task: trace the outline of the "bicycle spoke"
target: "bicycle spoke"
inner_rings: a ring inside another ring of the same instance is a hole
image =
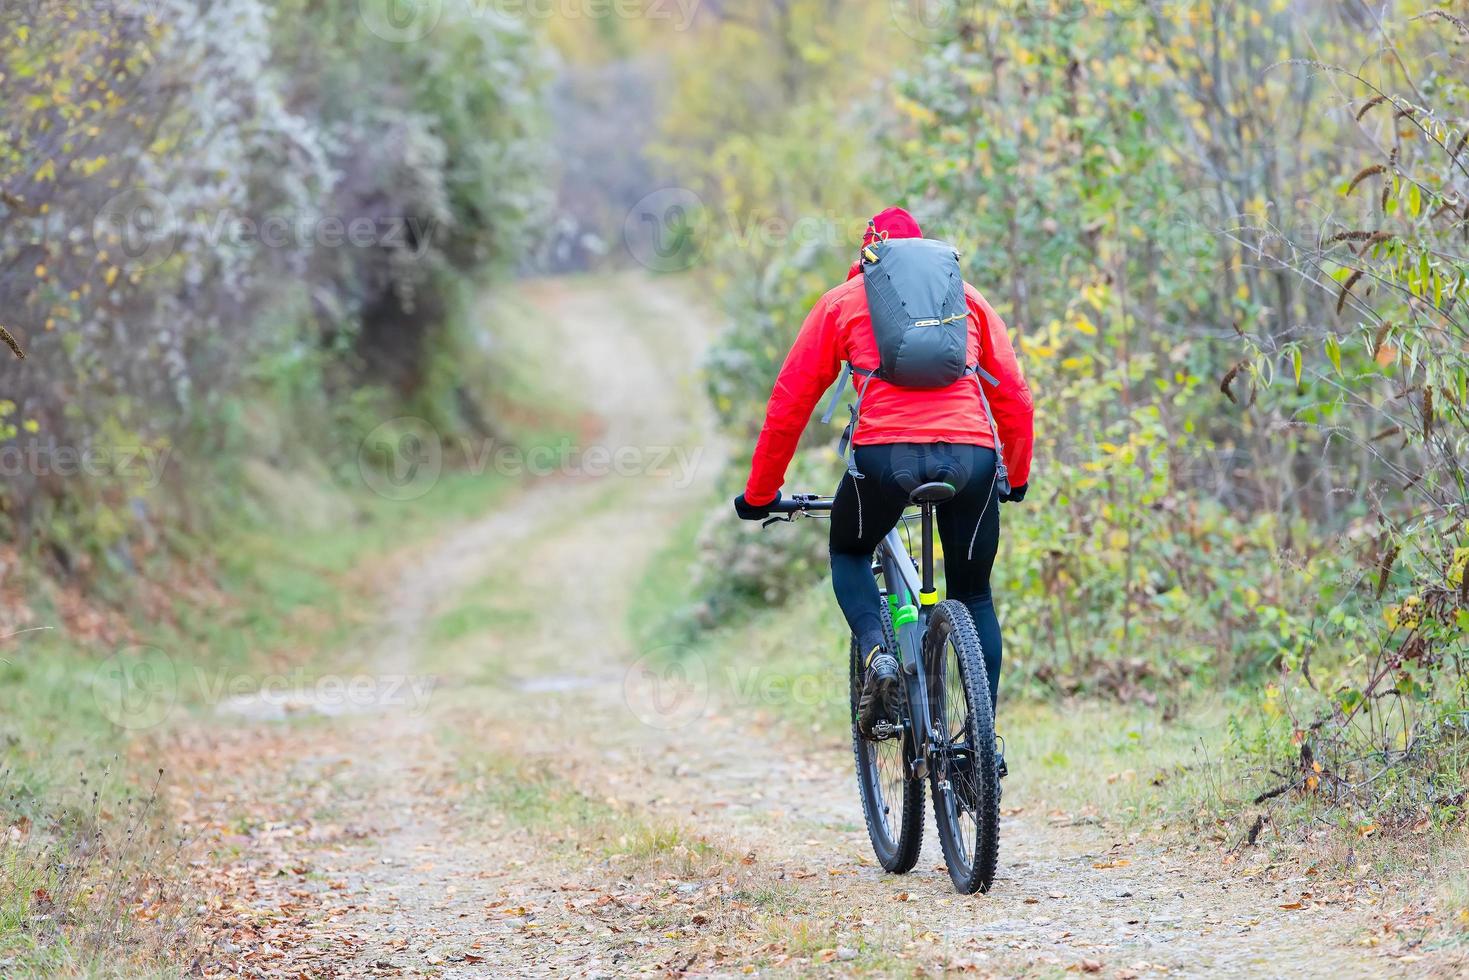
[[[900,873],[911,870],[918,857],[922,835],[923,784],[909,775],[910,738],[905,728],[898,726],[885,732],[882,737],[871,739],[861,733],[856,723],[863,671],[862,658],[854,640],[851,647],[852,677],[853,742],[857,763],[857,776],[870,838],[881,865],[886,871]],[[884,631],[891,646],[897,648],[886,606],[883,610]]]
[[[950,785],[949,802],[954,820],[954,826],[963,850],[971,854],[978,830],[975,812],[978,788],[973,765],[961,766],[957,764],[957,747],[965,744],[969,725],[969,712],[957,652],[952,637],[946,639],[944,650],[944,690],[943,731],[946,743],[945,752],[946,777]]]
[[[933,724],[933,775],[935,814],[948,868],[957,888],[964,893],[988,890],[993,881],[998,851],[998,794],[994,774],[992,725],[982,653],[968,610],[959,603],[949,600],[939,604],[927,654],[931,679]]]
[[[904,777],[904,764],[901,738],[891,738],[870,743],[869,751],[874,754],[879,776],[878,789],[881,795],[883,812],[886,816],[888,834],[896,839],[898,830],[896,812],[901,806]]]

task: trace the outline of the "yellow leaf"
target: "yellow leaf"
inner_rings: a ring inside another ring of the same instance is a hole
[[[47,274],[47,267],[43,264],[38,264],[35,268],[35,277],[44,279]]]
[[[119,273],[119,269],[116,267],[110,267],[105,275],[105,282],[109,287],[113,285],[118,277]]]
[[[36,171],[36,181],[56,180],[56,169],[54,160],[48,160]]]
[[[1098,331],[1094,323],[1084,314],[1078,314],[1073,321],[1073,325],[1077,330],[1085,335],[1092,336],[1096,335]]]

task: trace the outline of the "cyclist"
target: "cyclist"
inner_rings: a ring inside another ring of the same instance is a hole
[[[883,635],[880,597],[870,559],[882,538],[896,525],[916,485],[939,480],[955,485],[957,494],[937,509],[948,595],[964,602],[973,616],[984,651],[992,704],[997,697],[1002,655],[1001,637],[989,580],[999,537],[998,501],[1019,502],[1026,496],[1032,448],[1032,400],[1003,323],[976,289],[964,282],[968,332],[968,363],[978,365],[993,384],[976,371],[940,388],[901,387],[868,376],[849,435],[854,457],[837,490],[831,513],[829,548],[833,586],[839,605],[865,656],[864,686],[859,704],[859,727],[868,734],[879,719],[896,720],[895,701],[899,691],[898,664]],[[879,353],[871,323],[859,258],[844,283],[827,292],[808,314],[776,379],[744,492],[734,501],[738,516],[749,521],[768,518],[809,415],[846,361],[854,369],[877,369]],[[863,249],[880,239],[923,237],[917,221],[904,209],[891,206],[873,217],[863,238]],[[1009,493],[998,488],[1001,463],[1008,472]]]

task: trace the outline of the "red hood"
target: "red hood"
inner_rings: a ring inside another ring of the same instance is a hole
[[[880,237],[887,238],[922,238],[922,232],[918,224],[911,214],[901,207],[892,206],[882,210],[870,220],[861,242],[864,247]],[[850,279],[862,273],[860,257],[850,268],[847,278]]]

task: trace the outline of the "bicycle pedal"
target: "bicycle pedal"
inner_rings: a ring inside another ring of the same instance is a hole
[[[883,739],[895,736],[901,733],[902,727],[886,720],[881,720],[874,724],[872,730],[873,737],[876,739]]]

